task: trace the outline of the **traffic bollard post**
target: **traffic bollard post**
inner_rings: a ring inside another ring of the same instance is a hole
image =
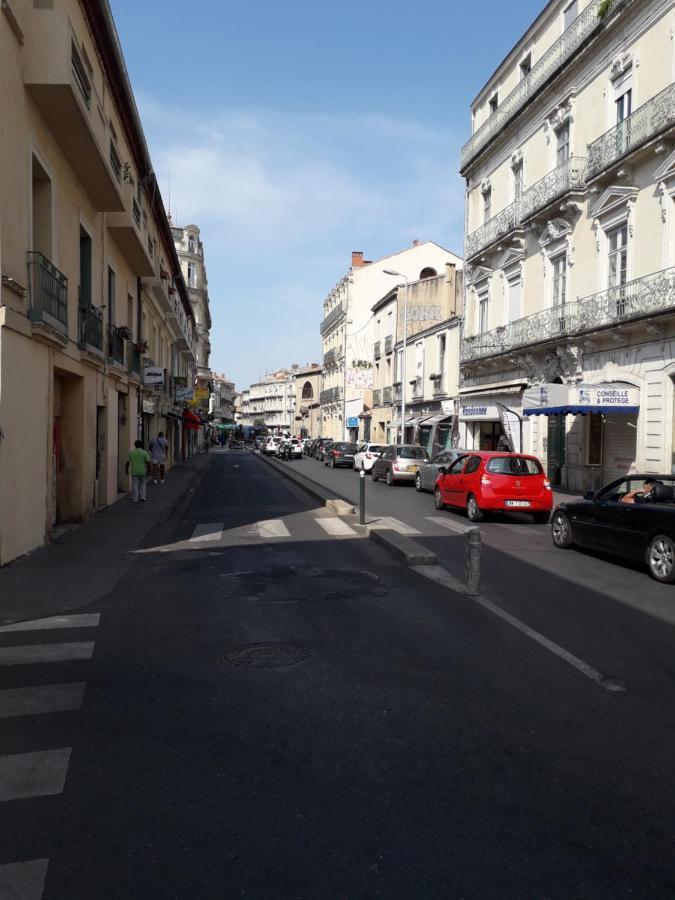
[[[359,474],[359,525],[365,525],[365,481],[366,481],[364,468],[362,467]]]
[[[478,595],[480,591],[481,547],[481,533],[479,527],[467,527],[465,530],[465,594],[472,596]]]

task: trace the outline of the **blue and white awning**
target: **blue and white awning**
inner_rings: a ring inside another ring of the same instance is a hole
[[[603,413],[639,414],[640,393],[639,388],[619,382],[594,385],[582,384],[574,385],[554,384],[543,384],[529,388],[523,394],[523,415],[567,415]]]

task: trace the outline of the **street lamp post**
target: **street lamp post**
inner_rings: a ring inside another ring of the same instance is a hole
[[[404,283],[404,305],[403,328],[402,365],[401,388],[401,443],[405,443],[405,422],[406,376],[407,368],[406,361],[407,339],[407,308],[408,278],[401,273],[395,270],[385,269],[384,274],[401,278]]]

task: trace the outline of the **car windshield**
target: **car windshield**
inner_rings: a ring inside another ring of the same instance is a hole
[[[405,459],[427,459],[427,453],[425,449],[420,446],[402,446],[397,448],[397,457]]]
[[[538,475],[542,474],[543,470],[538,460],[524,457],[514,456],[506,456],[489,459],[486,469],[489,473],[498,474],[520,476]]]

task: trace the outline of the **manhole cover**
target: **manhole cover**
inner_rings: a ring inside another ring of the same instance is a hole
[[[269,668],[288,666],[300,663],[309,656],[308,651],[298,645],[288,642],[271,642],[267,643],[255,643],[234,648],[225,654],[225,659],[232,665],[238,667]]]

